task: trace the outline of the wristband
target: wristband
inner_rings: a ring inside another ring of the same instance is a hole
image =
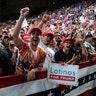
[[[22,21],[24,21],[24,17],[22,16],[19,17],[20,21],[24,22]]]

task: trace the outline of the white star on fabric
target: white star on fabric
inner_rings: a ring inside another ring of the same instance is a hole
[[[72,88],[72,86],[70,86],[70,91]]]
[[[62,92],[61,90],[61,95],[65,93],[65,90],[63,90]]]
[[[78,84],[79,86],[79,81]]]
[[[48,95],[48,96],[52,96],[53,93],[51,91]]]
[[[85,83],[85,77],[83,80],[83,83]]]
[[[89,76],[89,80],[91,80],[91,76]]]
[[[94,74],[94,78],[96,78],[96,74]]]

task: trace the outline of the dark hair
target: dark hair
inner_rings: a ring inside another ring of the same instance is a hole
[[[57,46],[59,46],[61,42],[61,41],[60,39],[57,43]]]
[[[89,37],[93,37],[92,38],[94,37],[91,35],[87,35],[86,34],[85,39]]]
[[[22,31],[26,31],[22,28],[21,29]]]
[[[3,39],[4,39],[8,38],[9,40],[9,36],[7,35],[5,35]]]
[[[6,39],[6,37],[9,41],[9,36],[5,35],[2,41],[2,44],[5,45],[4,43],[4,39]]]
[[[13,40],[13,36],[12,35],[9,39],[9,40]]]
[[[92,38],[95,40],[93,41],[96,41],[96,37]]]
[[[0,64],[0,69],[1,67],[3,72],[2,76],[10,75],[13,74],[11,68],[11,61],[9,56],[7,52],[5,51],[7,50],[1,49],[0,50],[0,62],[3,62],[1,63]]]

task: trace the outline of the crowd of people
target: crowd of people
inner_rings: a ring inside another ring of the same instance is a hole
[[[10,20],[6,24],[1,26],[0,29],[0,76],[4,76],[18,74],[24,74],[26,82],[35,79],[35,74],[43,70],[48,70],[48,66],[54,62],[55,63],[63,65],[68,64],[78,65],[81,61],[82,62],[92,59],[96,59],[96,2],[91,4],[87,2],[85,0],[77,4],[71,5],[67,5],[58,9],[52,10],[50,11],[48,10],[44,12],[36,17],[29,18],[27,19],[28,14],[31,10],[27,7],[23,8],[20,11],[20,15],[19,19],[15,22]],[[27,24],[24,23],[25,20],[27,20]]]

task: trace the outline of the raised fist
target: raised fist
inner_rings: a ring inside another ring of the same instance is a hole
[[[27,7],[23,8],[20,10],[20,15],[25,18],[26,18],[26,17],[28,14],[30,9]]]

